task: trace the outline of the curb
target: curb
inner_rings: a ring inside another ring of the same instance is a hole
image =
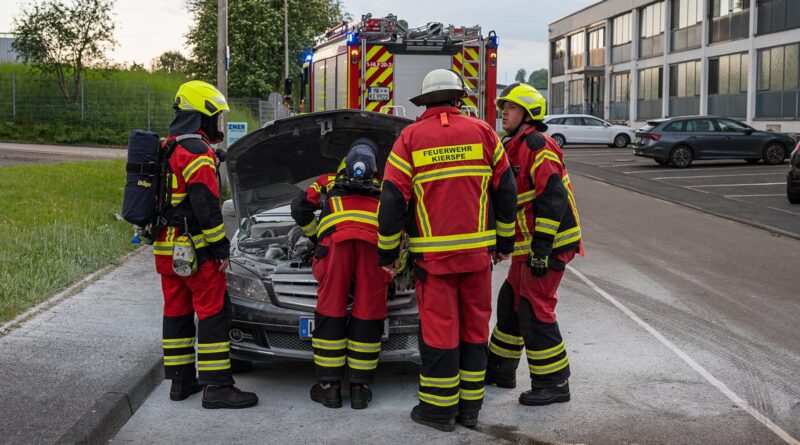
[[[126,423],[141,406],[153,390],[163,381],[162,356],[160,351],[150,353],[142,360],[107,392],[98,398],[92,407],[88,410],[57,440],[55,444],[103,444],[108,442]]]

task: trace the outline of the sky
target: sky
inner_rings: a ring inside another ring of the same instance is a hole
[[[358,20],[362,14],[370,12],[376,17],[391,13],[408,22],[411,27],[418,27],[432,21],[448,24],[469,26],[480,25],[485,36],[491,30],[495,30],[500,39],[498,58],[498,83],[513,82],[516,71],[522,67],[528,72],[547,67],[547,25],[571,13],[597,2],[597,0],[561,0],[553,4],[546,0],[460,0],[343,0],[345,10]],[[184,0],[117,0],[114,18],[117,24],[116,37],[118,44],[111,56],[113,61],[129,63],[134,61],[149,66],[151,60],[165,51],[176,50],[188,55],[184,35],[193,22],[184,7]],[[11,18],[19,14],[23,6],[36,0],[0,0],[0,32],[10,31],[12,27]]]

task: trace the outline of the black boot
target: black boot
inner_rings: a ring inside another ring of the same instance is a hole
[[[350,383],[350,391],[351,409],[363,409],[367,408],[372,399],[372,391],[366,384]]]
[[[456,422],[460,423],[463,426],[469,428],[476,428],[478,421],[478,412],[460,412],[456,418]]]
[[[340,382],[319,382],[311,388],[310,393],[311,399],[316,402],[320,403],[326,407],[331,408],[340,408],[342,405],[341,386]]]
[[[444,432],[451,432],[455,430],[455,419],[440,419],[432,418],[423,413],[421,405],[417,405],[412,410],[410,416],[413,421],[420,424],[431,427]]]
[[[203,388],[198,382],[196,378],[173,378],[170,391],[170,399],[174,401],[180,401],[184,400],[193,394],[200,392]]]
[[[514,374],[506,375],[495,371],[493,372],[490,367],[486,372],[485,379],[485,385],[492,385],[496,386],[500,388],[512,389],[516,387],[516,380]]]
[[[256,394],[251,392],[244,392],[232,385],[224,386],[212,386],[210,385],[205,387],[202,403],[203,408],[210,409],[228,408],[233,409],[245,408],[255,406],[258,402],[258,398]]]
[[[559,403],[568,402],[570,399],[570,394],[568,382],[566,380],[553,386],[541,387],[534,386],[532,389],[521,394],[518,402],[524,405],[535,406],[548,405],[554,403]]]

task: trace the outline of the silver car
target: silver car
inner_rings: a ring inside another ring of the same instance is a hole
[[[623,148],[628,146],[633,140],[635,132],[633,128],[620,125],[615,125],[591,115],[571,114],[567,115],[549,115],[544,118],[544,123],[548,125],[548,133],[559,146],[587,144],[604,144],[610,147]]]
[[[353,140],[368,136],[380,146],[379,165],[384,165],[394,141],[410,120],[389,115],[355,110],[338,110],[302,115],[274,121],[238,140],[228,150],[227,165],[238,229],[231,242],[230,268],[227,272],[228,288],[232,308],[231,355],[239,366],[252,361],[262,361],[277,357],[312,360],[311,334],[313,329],[318,283],[312,276],[310,260],[313,246],[290,216],[289,203],[322,174],[335,172]],[[418,339],[419,319],[412,272],[398,274],[389,288],[388,314],[380,359],[384,361],[405,361],[419,363]]]

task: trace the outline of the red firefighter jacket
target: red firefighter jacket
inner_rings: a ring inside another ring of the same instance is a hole
[[[201,133],[199,138],[180,138],[168,160],[169,207],[164,213],[168,226],[161,231],[154,242],[154,249],[157,272],[163,274],[173,274],[172,265],[172,250],[175,238],[185,233],[187,227],[195,245],[198,261],[202,262],[212,257],[226,260],[229,255],[229,242],[225,235],[223,220],[219,203],[219,189],[216,175],[217,159],[207,139]],[[170,136],[166,142],[172,141],[177,136]]]
[[[409,250],[425,270],[438,274],[476,271],[488,265],[487,249],[495,249],[506,254],[513,250],[515,194],[513,175],[505,151],[494,130],[483,121],[464,116],[454,107],[429,108],[416,122],[404,128],[394,145],[386,165],[379,214],[379,260],[381,265],[390,264],[398,257],[401,231],[405,228],[409,235]],[[408,212],[413,212],[413,217],[408,218]]]
[[[317,238],[321,241],[329,236],[334,243],[350,239],[360,239],[377,245],[377,222],[378,194],[371,195],[358,193],[336,184],[336,175],[327,174],[321,176],[293,201],[291,205],[292,216],[308,237],[313,239]],[[319,221],[315,216],[315,210],[320,210]]]
[[[514,261],[523,261],[528,254],[545,255],[580,248],[581,238],[580,220],[574,198],[571,183],[564,164],[562,150],[549,136],[532,127],[519,135],[505,140],[505,147],[511,159],[513,169],[518,172],[516,177],[517,193],[517,213],[514,250]]]

